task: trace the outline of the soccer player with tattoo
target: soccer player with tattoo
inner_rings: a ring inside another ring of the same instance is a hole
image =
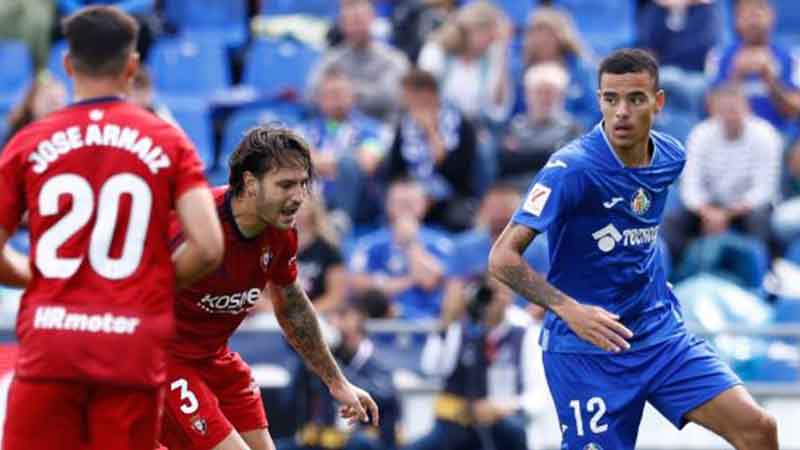
[[[738,450],[778,450],[776,421],[754,401],[731,370],[706,342],[691,335],[684,325],[680,306],[667,281],[656,241],[669,187],[677,179],[685,162],[683,146],[671,136],[650,130],[655,116],[664,106],[665,94],[659,88],[657,62],[648,52],[627,48],[609,55],[600,65],[598,97],[604,120],[588,133],[555,153],[533,181],[527,196],[495,244],[489,262],[491,273],[530,301],[548,309],[540,340],[546,376],[561,424],[563,448],[633,450],[646,401],[679,428],[692,421],[720,435]],[[547,280],[533,272],[521,256],[537,233],[548,232],[551,266]]]
[[[229,186],[214,189],[218,214],[223,226],[225,249],[223,262],[219,269],[179,293],[176,308],[177,337],[171,346],[166,403],[161,442],[171,450],[261,450],[274,449],[259,391],[253,384],[250,369],[227,345],[227,341],[262,295],[273,302],[275,314],[287,340],[328,387],[333,397],[342,404],[340,413],[345,419],[378,422],[378,408],[368,393],[350,383],[342,374],[323,339],[314,309],[297,279],[297,232],[294,227],[296,214],[307,195],[314,176],[314,170],[307,143],[293,131],[279,127],[261,126],[249,131],[230,158]],[[174,245],[179,246],[183,236],[177,222],[171,232]]]

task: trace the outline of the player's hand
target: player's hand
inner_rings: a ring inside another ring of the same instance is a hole
[[[606,351],[616,353],[629,349],[630,345],[626,340],[633,337],[633,333],[619,321],[619,316],[599,307],[572,302],[567,304],[556,312],[566,323],[573,332],[581,338]]]
[[[362,389],[355,386],[348,382],[337,385],[330,388],[330,393],[341,405],[339,411],[341,417],[347,420],[348,424],[353,425],[358,422],[369,423],[371,418],[371,423],[375,426],[379,426],[379,413],[377,405],[368,393]]]

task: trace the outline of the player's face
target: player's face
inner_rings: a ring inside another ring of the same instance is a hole
[[[260,181],[256,197],[256,211],[260,220],[281,229],[288,229],[294,226],[297,212],[308,194],[307,188],[309,180],[308,170],[299,168],[277,168],[265,174]]]
[[[664,104],[664,91],[657,90],[653,79],[649,73],[643,72],[620,74],[604,73],[601,78],[598,95],[605,126],[605,130],[612,145],[619,150],[635,148],[646,143],[649,138],[649,133],[656,114],[660,111]]]

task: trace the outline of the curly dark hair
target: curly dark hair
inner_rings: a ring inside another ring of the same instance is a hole
[[[309,189],[315,177],[315,170],[310,154],[309,146],[305,139],[296,132],[283,126],[272,124],[266,124],[249,129],[229,159],[229,185],[235,195],[240,195],[244,189],[244,173],[249,172],[258,178],[275,169],[284,168],[301,168],[306,169],[309,177]]]

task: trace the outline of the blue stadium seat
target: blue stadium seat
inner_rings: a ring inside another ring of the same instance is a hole
[[[259,90],[266,95],[278,95],[291,92],[300,97],[305,90],[306,82],[309,73],[319,57],[319,52],[289,36],[278,39],[260,39],[254,42],[248,52],[243,75],[243,83]]]
[[[787,250],[784,256],[786,259],[796,264],[800,265],[800,240],[791,244]]]
[[[23,42],[15,40],[0,40],[0,61],[4,67],[0,71],[0,110],[8,110],[14,105],[19,102],[24,94],[25,88],[32,79],[34,75],[34,70],[31,55],[27,45]]]
[[[732,232],[696,239],[686,251],[686,255],[676,274],[677,279],[700,273],[710,273],[727,279],[746,289],[760,294],[763,279],[767,272],[769,265],[769,258],[767,249],[765,244],[757,239]]]
[[[286,126],[293,127],[300,122],[300,108],[293,104],[283,103],[276,103],[270,106],[262,107],[244,108],[233,113],[227,121],[224,128],[218,161],[217,170],[209,174],[209,179],[214,185],[227,183],[227,164],[230,156],[236,148],[247,130],[258,125],[268,123],[280,123]]]
[[[798,5],[797,0],[771,0],[771,4],[776,12],[775,37],[778,42],[791,46],[800,44],[800,5]]]
[[[200,101],[192,102],[185,101],[181,102],[173,102],[170,106],[170,110],[177,122],[194,144],[208,172],[216,169],[216,154],[213,142],[213,131],[210,113],[210,109],[207,102]]]
[[[217,91],[228,88],[230,84],[230,76],[225,48],[221,44],[213,45],[212,41],[197,41],[188,36],[162,39],[156,42],[150,52],[148,63],[156,90],[163,96],[173,96],[210,97]]]
[[[604,0],[600,8],[596,0],[557,0],[553,3],[558,7],[567,11],[573,18],[578,29],[585,39],[583,40],[589,45],[601,56],[607,54],[614,49],[630,45],[634,41],[635,31],[635,0]]]
[[[262,0],[261,5],[261,14],[270,15],[299,14],[303,14],[332,19],[338,15],[339,8],[339,2],[330,0]]]
[[[669,134],[685,144],[688,136],[694,127],[699,121],[696,115],[690,112],[668,109],[663,109],[657,116],[654,125],[654,129]]]
[[[197,30],[214,31],[221,35],[228,46],[233,47],[240,47],[246,43],[248,34],[247,0],[204,0],[200,2],[193,0],[164,0],[164,10],[168,21],[177,26],[180,31]]]
[[[47,68],[50,73],[61,81],[66,84],[69,82],[69,78],[63,66],[63,57],[67,49],[67,42],[63,39],[52,44],[48,58],[48,64]]]

